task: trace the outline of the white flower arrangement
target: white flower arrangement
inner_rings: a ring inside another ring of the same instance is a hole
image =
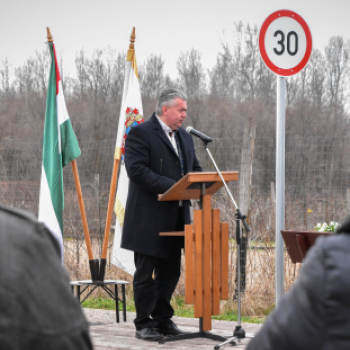
[[[318,223],[315,228],[316,231],[323,232],[335,232],[338,227],[340,227],[340,223],[332,221],[328,224],[325,222],[321,224],[322,223]]]

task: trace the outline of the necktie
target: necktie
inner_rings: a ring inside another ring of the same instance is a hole
[[[185,173],[185,167],[183,155],[182,151],[178,137],[177,132],[175,132],[175,138],[178,151],[181,167],[181,173],[183,177]]]

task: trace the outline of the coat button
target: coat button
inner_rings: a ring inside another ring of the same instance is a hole
[[[176,207],[172,207],[172,210],[175,211],[176,211]]]
[[[179,165],[179,161],[176,161],[176,165]]]

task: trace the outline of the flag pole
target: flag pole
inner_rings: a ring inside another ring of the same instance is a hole
[[[92,246],[91,243],[87,219],[84,205],[79,176],[76,159],[71,162],[72,165],[73,175],[77,194],[82,222],[83,230],[87,249],[91,276],[92,281],[98,281],[99,267],[99,260],[93,258]]]
[[[106,261],[109,239],[110,229],[111,225],[111,221],[113,213],[113,209],[115,200],[117,181],[119,165],[121,156],[120,157],[121,152],[121,148],[116,148],[114,161],[112,175],[110,190],[106,222],[102,252],[101,256],[100,267],[99,280],[102,281],[104,280],[106,264],[107,259]]]
[[[122,150],[120,147],[116,147],[115,151],[114,160],[110,190],[106,221],[106,222],[102,252],[101,256],[100,267],[99,280],[102,281],[104,280],[105,273],[107,252],[108,248],[110,231],[111,223],[115,201],[117,183],[118,173],[121,156]],[[134,49],[134,44],[136,36],[135,35],[135,26],[133,29],[130,39],[129,49]]]
[[[99,265],[99,259],[93,259],[93,255],[90,237],[89,232],[87,219],[84,205],[79,176],[76,160],[75,159],[71,162],[72,168],[75,185],[78,199],[79,206],[82,222],[84,235],[86,243],[89,260],[90,270],[92,281],[98,281]],[[47,36],[48,42],[53,42],[53,38],[51,33],[49,27],[47,27]]]

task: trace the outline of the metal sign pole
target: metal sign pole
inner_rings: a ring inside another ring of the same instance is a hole
[[[277,76],[277,98],[276,119],[277,117],[276,126],[276,307],[284,293],[284,246],[281,231],[285,226],[285,100],[286,78],[281,76]]]

